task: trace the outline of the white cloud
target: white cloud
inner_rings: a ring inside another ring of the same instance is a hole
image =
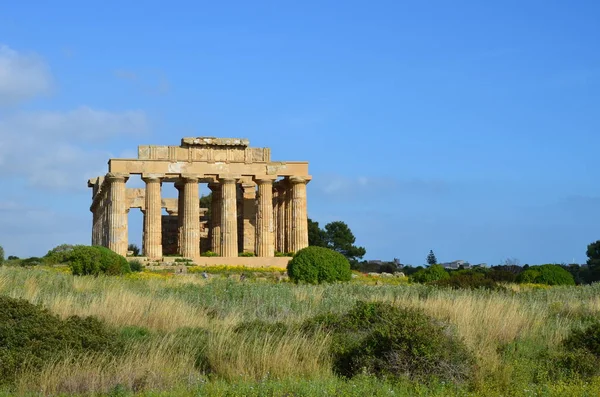
[[[59,189],[84,188],[87,179],[106,171],[106,163],[111,154],[100,145],[117,136],[139,135],[148,131],[148,122],[145,113],[140,111],[110,112],[92,109],[88,107],[81,107],[67,112],[50,112],[46,111],[18,113],[0,121],[0,175],[21,177],[30,184],[38,187]]]
[[[0,106],[5,105],[14,105],[36,96],[48,93],[52,86],[52,78],[48,68],[44,61],[37,55],[18,52],[5,45],[0,45]]]

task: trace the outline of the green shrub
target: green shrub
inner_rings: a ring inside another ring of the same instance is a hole
[[[477,289],[500,290],[505,289],[500,286],[494,281],[485,277],[484,273],[467,273],[465,274],[459,274],[453,275],[449,278],[442,279],[431,282],[430,284],[442,287],[448,287],[454,289]]]
[[[536,280],[536,283],[542,284],[553,285],[576,285],[573,276],[565,269],[558,265],[551,264],[547,264],[535,268],[539,271],[540,275]]]
[[[73,316],[65,320],[60,319],[42,307],[33,305],[26,301],[0,296],[0,384],[9,385],[15,380],[21,370],[26,369],[40,369],[50,361],[61,359],[72,353],[95,352],[116,353],[123,348],[115,332],[109,329],[100,320],[90,317],[84,318]]]
[[[74,248],[73,245],[66,244],[62,244],[48,251],[48,252],[44,257],[44,261],[48,264],[52,265],[57,264],[64,263],[68,262],[71,254]]]
[[[369,303],[359,301],[352,310],[343,315],[325,314],[306,321],[301,328],[307,331],[319,329],[332,335],[331,349],[334,371],[345,377],[366,374],[382,377],[408,378],[412,380],[425,380],[435,378],[446,381],[461,382],[470,378],[474,367],[474,359],[463,343],[458,339],[444,326],[425,314],[421,309],[407,308],[398,308],[388,303],[377,302]]]
[[[546,264],[547,265],[533,266],[518,275],[517,281],[521,283],[533,283],[551,285],[575,285],[575,281],[572,275],[565,269],[558,265]]]
[[[269,334],[274,335],[281,335],[285,334],[288,328],[286,324],[282,322],[277,322],[273,323],[264,321],[259,319],[254,319],[256,320],[247,321],[239,323],[234,329],[234,333],[238,333],[251,334],[255,336],[262,337]]]
[[[521,273],[517,276],[516,281],[520,283],[535,283],[540,274],[537,270],[531,269],[527,269]]]
[[[128,263],[132,272],[140,272],[143,270],[144,266],[141,261],[136,259]]]
[[[20,266],[35,266],[43,264],[43,259],[38,257],[29,257],[31,258],[22,259],[20,262]]]
[[[255,254],[252,252],[242,252],[237,255],[240,257],[255,257]]]
[[[131,269],[126,259],[122,256],[115,253],[106,247],[96,246],[87,246],[79,245],[74,247],[69,257],[69,264],[74,275],[97,275],[101,273],[109,275],[116,275],[130,273]]]
[[[426,283],[450,278],[449,273],[444,269],[442,265],[438,265],[436,264],[420,270],[413,274],[409,277],[410,281],[420,283]]]
[[[515,282],[517,278],[517,274],[514,273],[506,270],[498,269],[492,269],[487,273],[486,278],[488,278],[496,282],[506,282],[510,283]]]
[[[600,359],[600,322],[595,322],[584,329],[576,329],[572,330],[570,335],[563,343],[568,350],[583,349],[588,351]]]
[[[214,257],[218,256],[218,254],[212,251],[208,250],[201,253],[201,256],[206,257]]]
[[[559,353],[554,355],[551,361],[551,370],[555,375],[562,376],[567,379],[578,378],[589,378],[600,375],[600,322],[596,321],[583,329],[573,329],[568,337],[564,340],[562,345],[563,349]]]
[[[0,247],[0,266],[5,260],[5,254],[4,249],[1,245]]]
[[[291,280],[295,282],[305,282],[313,284],[317,284],[325,282],[348,281],[351,279],[351,271],[349,262],[342,254],[327,248],[313,246],[309,246],[298,251],[288,264],[287,269],[288,274]]]

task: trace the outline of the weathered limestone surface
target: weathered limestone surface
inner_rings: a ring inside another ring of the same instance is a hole
[[[212,212],[211,217],[212,228],[211,231],[211,250],[215,253],[220,256],[221,254],[221,220],[222,194],[221,183],[212,183],[208,185],[212,192],[211,211]]]
[[[119,174],[111,173],[106,176],[109,183],[109,192],[108,231],[108,248],[121,255],[125,256],[127,252],[128,240],[128,224],[126,203],[126,190],[125,185],[128,175],[124,174]]]
[[[256,219],[257,223],[257,237],[256,254],[261,257],[274,257],[273,222],[273,202],[272,193],[273,189],[272,185],[273,181],[270,179],[257,179],[258,187],[258,211]]]
[[[283,185],[285,189],[285,248],[285,252],[292,252],[292,241],[293,237],[292,230],[293,214],[291,185],[288,177],[283,181]]]
[[[277,215],[278,219],[277,226],[278,227],[277,232],[277,244],[276,250],[280,252],[286,252],[286,235],[287,237],[286,228],[286,213],[287,215],[286,206],[287,190],[282,184],[278,183],[276,187],[278,191],[278,200]]]
[[[257,210],[256,203],[256,185],[252,182],[246,182],[241,184],[242,188],[242,228],[241,232],[242,242],[242,252],[248,252],[255,253],[256,223]]]
[[[290,252],[295,252],[308,246],[308,231],[307,220],[306,197],[306,179],[298,177],[291,177],[290,181],[292,188],[292,197],[291,201],[292,205],[292,219]]]
[[[184,210],[182,226],[182,256],[188,258],[195,258],[199,256],[200,233],[199,216],[199,199],[198,178],[187,176],[183,178],[184,186]]]
[[[138,146],[138,159],[110,159],[106,176],[89,179],[88,185],[92,190],[92,244],[103,245],[123,255],[127,253],[128,237],[127,214],[130,208],[138,208],[144,213],[143,238],[143,250],[145,257],[159,260],[163,255],[177,253],[198,261],[200,257],[200,242],[202,237],[202,249],[210,249],[232,263],[238,261],[238,252],[253,252],[261,258],[271,258],[278,263],[283,261],[274,257],[274,251],[292,252],[305,247],[308,243],[306,196],[306,184],[310,179],[307,162],[272,162],[270,148],[251,148],[247,139],[235,138],[198,137],[182,139],[180,146]],[[198,183],[207,183],[212,191],[211,224],[207,226],[202,217],[206,210],[200,207]],[[177,198],[162,198],[161,193],[163,183],[174,183],[179,193]],[[125,188],[129,175],[141,175],[146,188]],[[164,207],[169,215],[161,215]]]
[[[272,208],[273,216],[272,214],[273,222],[273,241],[274,251],[278,250],[279,245],[278,244],[278,221],[279,199],[279,192],[274,184],[272,190]]]
[[[238,241],[236,199],[236,178],[226,177],[221,179],[222,198],[221,215],[221,256],[226,257],[238,257]]]
[[[143,248],[144,256],[154,259],[158,258],[162,258],[163,254],[162,250],[161,199],[161,180],[159,176],[151,175],[142,177],[146,185],[144,221],[143,244]]]

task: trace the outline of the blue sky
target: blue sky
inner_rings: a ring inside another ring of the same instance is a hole
[[[57,1],[45,4],[24,0],[3,5],[0,14],[0,242],[8,255],[41,255],[59,243],[89,243],[91,218],[86,178],[106,172],[107,158],[134,156],[138,144],[177,145],[183,136],[247,137],[253,146],[271,146],[273,160],[309,160],[313,180],[308,187],[309,216],[323,225],[334,220],[344,220],[367,251],[366,259],[400,259],[403,263],[422,264],[431,248],[441,262],[458,259],[495,264],[514,257],[522,263],[584,262],[587,243],[600,239],[600,187],[597,182],[600,136],[600,2],[517,1],[489,2],[476,1],[272,2],[110,2]],[[132,211],[130,215],[130,241],[141,243],[141,213]],[[164,195],[175,196],[175,190],[166,185]]]

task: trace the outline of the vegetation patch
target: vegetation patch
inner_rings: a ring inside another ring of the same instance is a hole
[[[31,370],[41,369],[48,361],[63,359],[69,355],[87,352],[117,353],[121,347],[118,336],[115,332],[106,327],[101,321],[93,317],[85,317],[72,316],[63,321],[46,310],[29,302],[0,295],[0,384],[9,385],[13,383],[20,372],[26,369]]]
[[[352,274],[350,264],[344,255],[330,249],[322,247],[310,246],[298,251],[288,264],[287,271],[290,279],[296,282],[304,282],[312,284],[318,284],[327,282],[346,281],[350,281]]]
[[[506,290],[492,279],[486,278],[484,274],[476,272],[467,272],[469,273],[454,274],[449,278],[442,279],[431,282],[430,284],[442,287],[446,287],[454,289],[475,289],[498,290]]]
[[[360,301],[347,313],[342,315],[326,314],[318,316],[305,322],[302,328],[308,331],[322,330],[333,334],[332,350],[334,371],[340,375],[350,378],[360,374],[368,374],[380,377],[407,378],[413,380],[430,380],[437,379],[459,383],[465,381],[471,377],[474,366],[474,359],[463,343],[455,337],[448,327],[434,320],[419,309],[411,308],[399,308],[387,303],[378,302],[370,303]]]
[[[78,245],[73,248],[68,257],[68,262],[74,275],[97,275],[101,274],[113,275],[126,274],[131,272],[130,266],[125,257],[117,254],[106,247],[96,246],[88,246]]]

